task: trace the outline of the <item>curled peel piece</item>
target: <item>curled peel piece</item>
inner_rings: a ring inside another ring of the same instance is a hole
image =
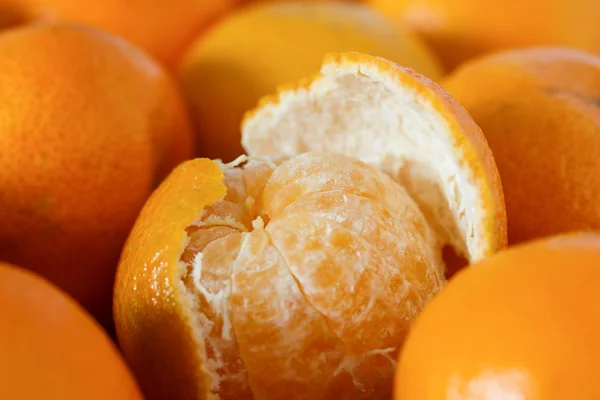
[[[149,399],[365,399],[389,397],[396,358],[410,322],[443,283],[442,246],[450,244],[472,261],[483,257],[506,245],[506,227],[500,183],[488,148],[479,130],[466,113],[431,82],[387,61],[362,55],[348,54],[329,58],[321,77],[283,92],[250,115],[244,125],[244,142],[250,157],[228,165],[203,159],[186,162],[176,169],[153,194],[142,211],[122,255],[115,290],[115,318],[120,343]]]
[[[217,163],[207,159],[197,159],[180,164],[150,198],[141,212],[123,250],[116,277],[114,299],[114,313],[119,343],[133,367],[143,391],[150,398],[162,399],[204,398],[210,383],[203,372],[204,347],[198,345],[194,328],[197,318],[193,312],[194,298],[188,294],[182,279],[186,269],[179,261],[188,240],[185,229],[207,205],[217,202],[225,196],[226,188],[222,182],[224,175]]]
[[[272,154],[291,156],[311,150],[337,152],[359,159],[384,171],[401,183],[418,203],[430,223],[447,244],[451,245],[471,263],[506,247],[506,215],[502,187],[493,156],[481,131],[467,112],[437,84],[411,70],[384,59],[358,53],[343,53],[326,56],[319,76],[280,89],[277,95],[266,97],[256,109],[248,112],[242,126],[242,144],[250,156],[262,156]]]

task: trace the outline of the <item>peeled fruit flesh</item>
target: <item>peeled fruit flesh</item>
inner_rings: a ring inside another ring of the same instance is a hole
[[[210,374],[211,390],[223,399],[256,398],[283,399],[294,393],[293,398],[319,399],[343,393],[343,398],[378,398],[388,392],[399,348],[411,320],[442,283],[443,266],[436,238],[416,204],[402,187],[386,175],[363,163],[342,155],[322,153],[305,153],[276,166],[272,162],[251,160],[245,167],[224,170],[227,196],[204,210],[198,220],[187,229],[190,240],[182,256],[188,271],[184,279],[187,288],[197,299],[196,307],[200,315],[200,330],[207,354],[206,367]]]

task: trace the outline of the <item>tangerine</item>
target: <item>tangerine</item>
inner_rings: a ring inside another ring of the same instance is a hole
[[[596,0],[580,0],[576,1],[564,0],[530,0],[526,2],[516,0],[366,0],[374,8],[416,30],[437,53],[447,68],[452,69],[472,58],[489,52],[536,46],[561,46],[572,47],[596,53],[600,52],[600,29],[596,21],[600,13],[600,3]]]
[[[600,362],[600,349],[596,340],[600,332],[600,310],[597,306],[596,282],[600,279],[600,236],[593,234],[573,234],[536,240],[497,254],[458,273],[428,304],[416,319],[403,349],[397,372],[395,398],[404,400],[439,399],[520,399],[527,400],[592,399],[600,397],[600,386],[595,378]]]
[[[20,22],[61,22],[82,24],[104,30],[124,38],[143,50],[170,69],[176,68],[180,58],[191,41],[219,17],[242,1],[238,0],[175,0],[167,2],[160,0],[107,0],[88,2],[81,2],[69,0],[0,0],[1,3],[6,5],[7,10],[18,14]]]
[[[155,186],[179,162],[192,156],[192,138],[186,111],[175,84],[154,61],[121,39],[92,28],[60,24],[40,24],[6,30],[0,34],[0,147],[8,150],[0,152],[0,259],[31,269],[49,279],[78,300],[95,315],[110,321],[110,303],[115,270],[123,243],[143,204]]]
[[[133,377],[114,344],[91,317],[71,298],[52,284],[36,274],[8,264],[0,263],[0,349],[0,374],[2,381],[0,388],[0,398],[16,400],[36,399],[61,400],[78,400],[82,399],[99,400],[111,399],[118,400],[141,400],[142,396]]]

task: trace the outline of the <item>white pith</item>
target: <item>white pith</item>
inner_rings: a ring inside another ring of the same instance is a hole
[[[457,148],[448,122],[428,101],[413,88],[398,85],[392,79],[382,80],[385,74],[373,67],[363,65],[343,68],[327,64],[322,71],[323,76],[316,80],[309,89],[282,93],[277,104],[267,104],[244,124],[242,142],[249,156],[263,156],[271,154],[290,156],[312,150],[337,152],[353,157],[377,167],[402,183],[420,206],[431,208],[435,215],[428,219],[446,243],[452,245],[459,254],[471,261],[479,260],[488,249],[481,221],[482,197],[471,171],[461,164],[464,157]]]

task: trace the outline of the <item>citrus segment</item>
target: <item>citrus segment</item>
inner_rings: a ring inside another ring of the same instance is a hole
[[[247,235],[233,271],[231,300],[234,311],[233,321],[241,352],[254,398],[287,399],[292,392],[295,398],[322,398],[343,356],[340,340],[330,331],[325,320],[303,295],[280,252],[272,243],[268,232],[258,229]]]
[[[193,262],[188,264],[188,273],[185,281],[187,289],[197,297],[197,306],[195,310],[201,317],[201,323],[204,328],[204,344],[206,348],[206,370],[210,373],[211,389],[220,393],[222,398],[251,399],[251,392],[248,383],[248,376],[245,364],[241,359],[238,342],[241,335],[233,329],[233,267],[237,259],[242,241],[242,235],[234,228],[216,227],[210,230],[222,229],[223,235],[215,236],[208,231],[202,236],[190,236],[190,242],[186,249],[195,255]],[[200,241],[205,242],[206,246],[202,248],[197,245]]]

